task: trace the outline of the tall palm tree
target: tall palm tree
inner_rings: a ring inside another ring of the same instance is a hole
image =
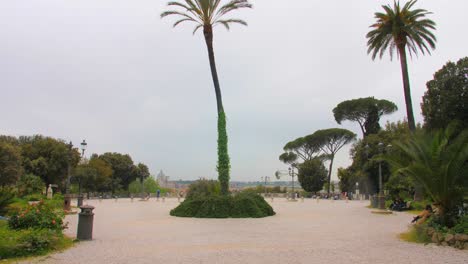
[[[415,124],[413,111],[408,70],[406,48],[410,54],[417,54],[419,49],[424,55],[426,52],[430,55],[430,49],[435,49],[436,36],[430,31],[435,29],[435,22],[425,17],[431,13],[423,9],[411,9],[416,4],[417,0],[410,0],[401,8],[399,2],[395,1],[393,7],[389,5],[382,6],[385,12],[381,13],[379,12],[375,13],[376,23],[370,26],[372,29],[367,35],[368,40],[367,44],[368,48],[368,54],[372,53],[373,60],[379,55],[381,59],[388,49],[392,59],[394,51],[397,50],[401,65],[403,83],[408,122],[411,131],[415,131]]]
[[[169,2],[168,5],[177,9],[161,13],[161,18],[173,15],[178,16],[179,20],[174,23],[174,27],[184,22],[191,22],[195,23],[194,34],[203,27],[203,32],[208,51],[209,62],[216,95],[218,118],[218,176],[221,186],[221,192],[227,195],[229,187],[229,174],[230,168],[228,150],[228,141],[226,129],[226,119],[223,106],[220,86],[216,66],[213,45],[213,27],[217,25],[223,25],[228,31],[231,24],[235,24],[248,25],[245,21],[239,19],[223,18],[229,12],[243,8],[250,8],[253,6],[246,0],[231,0],[221,5],[222,0],[185,0],[176,2],[178,1]]]

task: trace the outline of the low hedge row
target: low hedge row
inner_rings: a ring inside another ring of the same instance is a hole
[[[273,208],[259,195],[252,192],[242,192],[234,195],[221,195],[213,194],[205,196],[201,196],[191,199],[187,199],[169,213],[173,216],[184,217],[209,218],[260,218],[275,215]]]

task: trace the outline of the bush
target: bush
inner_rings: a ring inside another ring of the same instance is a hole
[[[41,194],[44,189],[45,189],[45,185],[41,178],[32,174],[27,174],[22,176],[21,176],[17,183],[18,193],[20,197],[21,197],[32,194]]]
[[[193,199],[201,198],[210,196],[214,195],[215,196],[220,194],[221,192],[221,187],[218,181],[210,180],[198,180],[190,185],[187,194],[186,199],[192,200]]]
[[[454,233],[463,234],[467,234],[468,236],[468,215],[463,215],[465,216],[460,217],[456,223],[456,225],[450,230]]]
[[[71,239],[65,237],[58,231],[47,229],[32,229],[14,230],[8,229],[6,221],[0,221],[0,259],[6,258],[30,256],[31,255],[43,254],[51,250],[64,248],[72,244]]]
[[[192,199],[188,198],[177,207],[170,212],[171,216],[205,218],[258,218],[275,215],[275,213],[270,205],[259,195],[253,192],[245,192],[245,191],[237,194],[224,196],[215,194],[206,196],[197,196]]]
[[[2,216],[8,211],[7,208],[12,202],[13,204],[14,193],[12,189],[10,188],[3,187],[1,188],[0,189],[0,216]]]
[[[28,205],[13,212],[8,222],[9,227],[12,229],[45,228],[53,230],[62,230],[65,228],[63,224],[63,220],[64,216],[63,211],[57,210],[50,205],[41,201],[36,204]]]

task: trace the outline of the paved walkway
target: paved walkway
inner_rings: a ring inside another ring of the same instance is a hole
[[[464,264],[468,263],[468,252],[447,247],[429,246],[402,242],[396,236],[406,230],[411,216],[405,213],[399,213],[387,216],[371,214],[366,202],[322,201],[309,200],[294,203],[278,198],[272,204],[278,215],[262,219],[196,219],[178,218],[169,216],[169,210],[178,204],[176,199],[169,199],[165,202],[152,200],[145,202],[135,200],[132,204],[129,199],[119,199],[117,203],[113,200],[89,201],[88,203],[96,206],[94,240],[87,242],[81,242],[71,249],[34,261],[34,263],[120,264],[135,263],[162,264],[181,263],[234,263],[239,264],[258,263],[331,263],[335,264],[366,263],[378,264],[383,263],[407,263],[424,264],[437,263]],[[70,224],[67,233],[75,237],[76,230],[77,214],[66,217]]]

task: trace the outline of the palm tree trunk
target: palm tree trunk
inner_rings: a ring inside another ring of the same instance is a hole
[[[415,123],[412,104],[410,85],[407,61],[406,50],[404,45],[400,45],[398,48],[400,57],[401,68],[402,72],[402,76],[404,89],[405,101],[407,113],[408,123],[410,131],[413,132],[415,131]]]
[[[333,154],[330,158],[329,170],[328,175],[328,188],[327,192],[329,198],[330,197],[331,177],[332,170],[333,164],[334,156]]]
[[[226,119],[223,107],[222,100],[221,92],[217,72],[213,47],[213,34],[211,25],[205,25],[204,28],[204,34],[207,47],[208,51],[209,59],[213,82],[214,84],[217,103],[218,119],[218,163],[217,167],[218,173],[218,177],[221,187],[221,193],[225,195],[229,193],[230,164],[230,161],[228,153],[228,140],[226,128]]]
[[[217,103],[217,108],[218,114],[224,111],[222,101],[220,86],[217,72],[214,53],[213,44],[213,36],[212,27],[213,26],[209,25],[208,26],[204,26],[204,35],[208,51],[209,60],[211,71],[213,82],[214,84]]]
[[[399,45],[398,49],[399,51],[400,59],[402,74],[404,88],[405,102],[407,111],[408,125],[411,132],[414,132],[416,128],[415,123],[412,105],[411,93],[410,86],[408,69],[406,52],[405,45]],[[414,201],[422,201],[422,187],[419,183],[415,183],[415,188]]]

